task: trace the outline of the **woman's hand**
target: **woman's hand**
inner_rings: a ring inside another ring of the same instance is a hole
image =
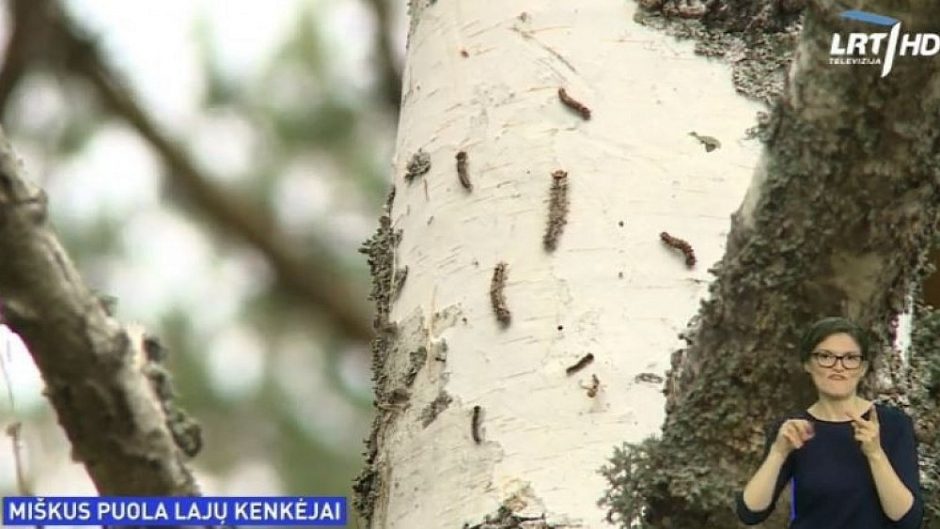
[[[856,413],[852,412],[846,412],[846,415],[851,419],[855,434],[855,439],[861,443],[861,448],[866,457],[880,456],[883,452],[880,443],[880,425],[875,405],[873,404],[871,409],[870,420],[866,420]]]
[[[792,451],[801,447],[814,436],[814,430],[811,422],[803,419],[789,419],[782,424],[779,429],[774,443],[770,449],[785,457]]]

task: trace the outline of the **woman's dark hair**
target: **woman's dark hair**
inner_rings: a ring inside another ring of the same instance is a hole
[[[829,336],[834,334],[845,333],[853,337],[859,346],[861,354],[866,361],[871,361],[870,342],[866,331],[852,321],[842,317],[827,317],[816,322],[806,331],[801,339],[799,349],[801,363],[809,360],[810,355],[815,347]]]

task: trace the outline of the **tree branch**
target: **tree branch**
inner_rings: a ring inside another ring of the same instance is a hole
[[[11,147],[0,133],[0,256],[0,296],[4,321],[24,340],[45,381],[47,394],[72,445],[74,459],[83,462],[100,494],[125,495],[199,495],[199,489],[184,462],[184,452],[195,453],[180,441],[174,418],[167,406],[169,398],[164,384],[157,383],[152,372],[157,366],[145,349],[144,341],[135,339],[110,315],[85,285],[46,220],[46,193],[25,181]],[[199,431],[188,432],[198,438]]]
[[[334,271],[338,266],[334,259],[303,260],[291,248],[291,244],[274,223],[240,198],[213,183],[204,170],[198,168],[178,142],[165,133],[133,98],[128,87],[121,82],[120,77],[102,56],[94,42],[80,33],[61,10],[44,10],[48,15],[46,24],[53,29],[67,56],[65,67],[89,81],[108,108],[134,128],[155,150],[168,166],[170,175],[217,226],[232,234],[265,256],[286,289],[332,320],[339,331],[354,339],[365,341],[371,339],[373,332],[367,316],[370,312],[363,293],[357,292],[348,282],[340,281]]]

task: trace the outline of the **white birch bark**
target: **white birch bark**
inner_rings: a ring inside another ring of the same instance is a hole
[[[608,527],[597,503],[605,485],[598,472],[615,445],[657,434],[664,420],[664,401],[660,379],[669,366],[671,353],[683,344],[678,337],[707,294],[710,266],[722,258],[731,213],[741,205],[760,152],[759,141],[744,138],[761,106],[735,93],[728,64],[694,55],[693,46],[634,23],[635,3],[621,0],[473,2],[451,0],[415,5],[405,72],[403,104],[394,165],[396,193],[391,213],[392,225],[404,233],[396,253],[396,268],[408,266],[408,277],[389,314],[399,329],[387,370],[407,370],[408,354],[423,345],[429,352],[412,383],[407,407],[390,413],[378,441],[381,480],[371,527],[387,529],[473,525],[504,504],[568,527]],[[555,252],[543,250],[552,171],[568,171],[569,214]],[[501,261],[508,264],[504,294],[513,319],[505,329],[496,320],[489,293],[494,266]],[[410,159],[420,149],[431,155],[431,171],[407,184],[402,177]],[[659,241],[662,230],[690,242],[698,263],[689,269],[682,254]],[[443,390],[454,400],[424,428],[421,413]],[[559,102],[559,86],[593,111],[587,121]],[[454,154],[467,151],[470,193],[458,182]],[[481,406],[481,445],[471,437],[472,407]],[[708,152],[690,132],[718,138],[721,148]],[[565,369],[590,352],[595,361],[569,377]],[[587,396],[592,374],[601,382],[596,397]]]

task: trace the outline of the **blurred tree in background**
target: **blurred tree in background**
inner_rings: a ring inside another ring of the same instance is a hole
[[[404,47],[404,7],[382,0],[282,0],[272,3],[224,0],[124,2],[120,0],[8,0],[4,6],[4,56],[0,77],[0,110],[3,126],[30,178],[49,193],[51,221],[88,284],[103,296],[113,296],[116,318],[141,323],[165,344],[179,402],[201,422],[206,447],[192,464],[206,494],[347,494],[360,467],[362,445],[372,412],[367,340],[371,333],[366,261],[354,250],[368,237],[385,194],[400,93],[399,70]],[[30,489],[38,494],[82,494],[95,492],[82,466],[70,461],[68,444],[42,392],[42,382],[16,335],[0,329],[0,355],[5,376],[0,415],[4,425],[20,422],[21,469]],[[18,493],[17,470],[12,442],[0,446],[0,494]]]

